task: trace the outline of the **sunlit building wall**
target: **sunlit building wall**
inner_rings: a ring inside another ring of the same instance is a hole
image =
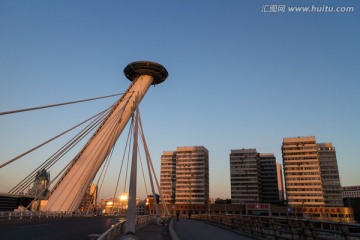
[[[288,204],[291,206],[323,206],[325,205],[321,174],[320,167],[320,163],[318,155],[318,147],[314,136],[307,137],[285,138],[284,137],[282,145],[282,152],[284,171],[285,185]]]
[[[161,170],[160,185],[165,203],[186,204],[208,204],[209,198],[209,157],[208,150],[202,146],[190,146],[188,147],[177,147],[176,151],[168,152],[163,152],[161,159]]]

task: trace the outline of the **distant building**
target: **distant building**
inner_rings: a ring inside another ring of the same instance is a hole
[[[159,205],[160,196],[157,194],[155,194],[156,202],[155,202],[154,197],[153,195],[149,195],[147,196],[145,204],[147,212],[151,215],[156,213],[155,203],[157,204],[158,204],[159,209],[161,209],[161,207]]]
[[[144,215],[148,213],[147,209],[146,208],[146,203],[143,201],[139,201],[139,202],[136,206],[136,215]]]
[[[167,203],[175,203],[176,185],[176,151],[164,151],[162,155],[161,156],[161,168],[160,181],[160,185],[161,187],[163,200]]]
[[[360,187],[359,185],[357,186],[347,186],[342,188],[342,194],[343,202],[345,207],[349,207],[353,208],[354,212],[354,217],[355,219],[359,224],[360,220]]]
[[[335,146],[333,147],[332,143],[317,143],[318,151],[318,155],[320,163],[321,176],[324,195],[325,206],[339,207],[343,206],[342,195],[342,189],[340,183],[339,173],[338,169]]]
[[[230,169],[231,191],[231,199],[233,204],[250,203],[258,203],[261,201],[260,168],[259,155],[255,149],[239,149],[237,150],[231,150],[230,157]]]
[[[128,207],[128,193],[124,193],[119,196],[114,198],[106,199],[101,199],[100,207],[101,209],[102,214],[111,215],[126,215],[126,214]],[[139,197],[136,197],[136,205],[137,213],[139,214],[143,214],[144,207],[143,205],[145,205],[144,201],[140,201]],[[142,206],[139,206],[140,203]]]
[[[95,212],[95,208],[97,203],[97,198],[98,188],[96,184],[90,184],[80,205],[79,210],[81,212]]]
[[[273,153],[259,153],[254,149],[238,149],[236,150],[231,150],[230,156],[231,200],[233,204],[250,203],[266,203],[279,204],[278,177],[277,178],[276,159]]]
[[[33,195],[35,197],[39,200],[47,199],[50,192],[49,192],[48,188],[50,181],[50,172],[48,172],[44,169],[41,169],[43,170],[37,172],[33,185],[29,190],[28,188],[28,193],[29,195]]]
[[[356,186],[346,186],[342,187],[342,198],[360,198],[360,185]]]
[[[279,204],[280,202],[279,195],[277,170],[276,161],[274,154],[270,153],[260,153],[259,157],[260,169],[261,194],[261,203]]]
[[[314,136],[308,137],[283,138],[282,150],[284,171],[286,191],[288,204],[291,206],[312,206],[319,207],[323,206],[330,207],[339,207],[343,206],[341,198],[341,192],[340,183],[335,150],[331,143],[316,143],[316,140]]]
[[[202,146],[191,146],[187,147],[177,147],[176,151],[164,151],[161,157],[161,167],[160,186],[163,196],[165,203],[186,204],[208,204],[209,198],[209,157],[208,150]]]

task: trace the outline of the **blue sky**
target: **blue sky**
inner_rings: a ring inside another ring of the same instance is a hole
[[[128,63],[139,60],[148,60],[158,62],[165,66],[170,74],[167,81],[150,89],[140,105],[144,129],[155,167],[159,173],[161,152],[167,150],[175,150],[177,146],[204,145],[210,152],[210,196],[215,197],[230,197],[229,154],[232,148],[255,148],[262,153],[274,153],[281,164],[281,145],[283,137],[316,136],[317,142],[332,142],[336,148],[341,179],[343,186],[360,184],[358,151],[360,131],[359,123],[360,115],[360,1],[354,1],[261,1],[257,0],[201,1],[22,1],[1,0],[0,5],[0,111],[5,111],[125,92],[130,83],[123,75],[122,70]],[[0,164],[39,143],[48,139],[109,106],[116,99],[109,99],[72,106],[4,116],[0,116]],[[6,192],[40,162],[44,155],[41,151],[0,170],[0,192]],[[268,13],[261,12],[264,5],[280,5],[291,6],[351,6],[356,10],[351,13]],[[105,197],[112,191],[110,182]]]

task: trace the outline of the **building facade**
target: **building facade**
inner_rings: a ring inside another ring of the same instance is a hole
[[[209,198],[209,157],[208,150],[202,146],[190,146],[188,147],[177,147],[176,151],[164,151],[161,157],[161,167],[160,186],[165,203],[186,204],[208,204]]]
[[[161,156],[161,160],[160,181],[160,185],[161,187],[163,200],[167,203],[175,203],[176,183],[176,151],[164,151],[162,155]]]
[[[360,198],[360,185],[356,186],[350,186],[342,187],[342,198]]]
[[[81,212],[85,212],[89,213],[91,212],[95,212],[95,208],[97,203],[98,192],[98,188],[97,185],[92,183],[93,184],[90,184],[80,205],[79,210]]]
[[[317,143],[318,151],[318,155],[320,163],[321,176],[324,195],[325,206],[339,207],[343,206],[342,193],[337,162],[336,153],[335,147],[333,147],[332,143]]]
[[[282,147],[283,163],[287,198],[289,206],[310,206],[319,207],[323,206],[330,207],[342,207],[341,189],[338,169],[335,149],[331,143],[316,143],[316,140],[314,136],[306,137],[284,138]]]
[[[238,149],[236,150],[231,150],[230,157],[230,164],[231,198],[232,204],[253,203],[266,203],[279,204],[278,180],[276,166],[276,159],[273,153],[260,154],[254,149]]]
[[[285,138],[284,137],[282,145],[282,152],[284,172],[285,183],[288,205],[293,206],[325,206],[324,198],[319,160],[317,146],[315,137],[309,137]]]
[[[280,202],[279,195],[277,170],[276,161],[274,154],[270,153],[260,153],[259,157],[260,167],[260,171],[261,193],[261,203],[279,204]]]
[[[236,150],[231,150],[230,157],[230,172],[231,192],[231,196],[232,204],[251,203],[256,203],[260,202],[261,198],[260,193],[261,188],[260,183],[260,168],[259,155],[255,149],[238,149]]]
[[[345,207],[349,207],[353,208],[355,220],[359,223],[360,221],[360,187],[359,185],[357,186],[350,186],[342,187],[342,194],[343,202]]]
[[[46,199],[48,198],[49,192],[48,188],[50,181],[50,172],[49,172],[44,169],[40,170],[42,171],[38,171],[36,175],[34,180],[33,185],[29,190],[28,188],[28,194],[31,195],[35,196],[37,199],[42,200]]]

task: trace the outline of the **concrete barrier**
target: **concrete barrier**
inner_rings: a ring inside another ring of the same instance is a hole
[[[171,240],[179,240],[177,235],[174,230],[173,227],[174,218],[172,218],[170,223],[169,226],[169,232]]]

